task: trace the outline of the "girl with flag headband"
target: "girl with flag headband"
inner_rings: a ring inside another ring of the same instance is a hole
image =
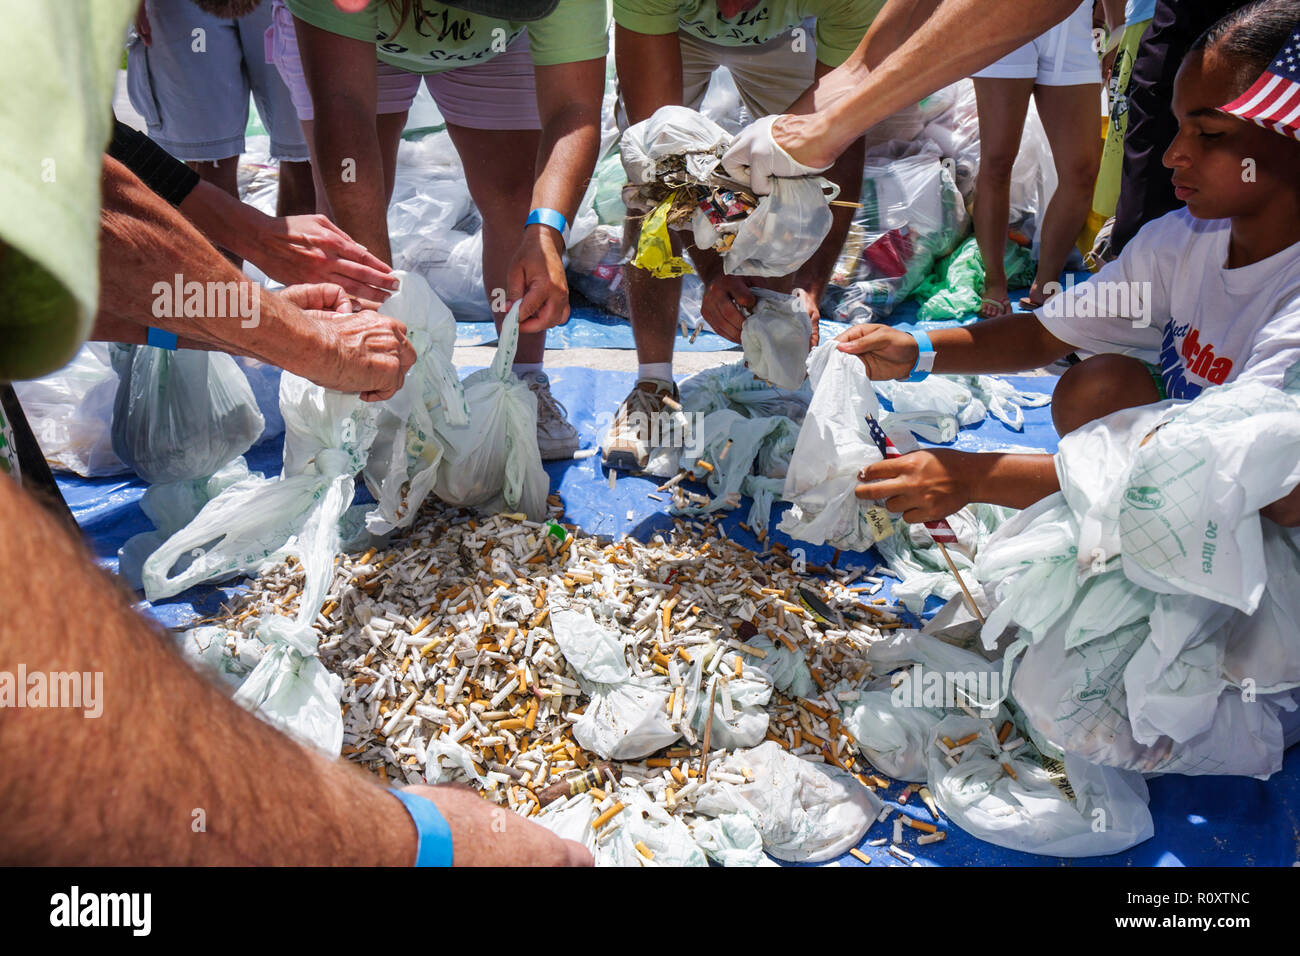
[[[1087,357],[1062,375],[1053,395],[1053,422],[1062,435],[1113,412],[1170,398],[1193,400],[1206,388],[1248,377],[1278,387],[1287,371],[1300,360],[1300,145],[1295,136],[1300,94],[1295,88],[1300,15],[1295,0],[1258,0],[1223,18],[1202,36],[1182,63],[1172,101],[1180,130],[1164,156],[1177,196],[1187,207],[1147,224],[1113,263],[1036,310],[923,335],[879,325],[857,325],[839,336],[840,349],[860,356],[871,379],[916,379],[931,371],[961,374],[1013,372],[1045,366],[1075,351]],[[974,500],[1023,508],[1060,489],[1052,455],[980,454],[934,448],[878,462],[864,470],[858,497],[880,501],[910,522],[926,522],[949,515]],[[1300,491],[1265,508],[1263,514],[1283,524],[1300,527]],[[1112,296],[1115,289],[1133,290],[1133,295]]]

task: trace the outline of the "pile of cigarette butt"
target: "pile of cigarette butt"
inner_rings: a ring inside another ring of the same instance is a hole
[[[872,596],[882,584],[864,568],[808,567],[795,574],[786,547],[774,541],[758,554],[730,540],[713,521],[679,519],[650,541],[597,539],[564,522],[559,497],[548,498],[552,520],[535,523],[516,513],[486,517],[432,503],[412,528],[395,536],[386,550],[340,556],[329,595],[316,621],[323,664],[343,679],[344,756],[393,784],[466,781],[485,798],[527,817],[585,790],[598,802],[597,831],[615,826],[624,804],[615,797],[633,786],[690,827],[693,795],[704,779],[742,785],[751,776],[731,761],[711,775],[708,765],[727,761],[727,750],[706,751],[707,737],[681,718],[685,671],[699,661],[712,688],[743,674],[746,660],[758,662],[769,653],[748,643],[758,635],[804,656],[819,696],[792,698],[773,692],[766,737],[801,759],[835,765],[879,793],[893,785],[866,766],[850,733],[840,724],[840,708],[870,676],[867,647],[903,624],[895,610]],[[589,610],[623,637],[629,671],[636,677],[666,679],[673,689],[665,709],[682,735],[678,742],[638,761],[608,761],[578,745],[571,729],[589,702],[549,628],[550,612],[558,608]],[[237,608],[214,621],[237,634],[264,613],[293,614],[303,577],[293,560],[262,570]],[[456,743],[470,756],[473,768],[425,767],[434,740]]]

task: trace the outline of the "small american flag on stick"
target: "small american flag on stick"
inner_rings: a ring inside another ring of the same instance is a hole
[[[883,458],[890,459],[903,457],[874,417],[867,414],[866,419],[871,436]],[[941,519],[936,521],[925,522],[924,525],[930,532],[935,542],[956,544],[958,540],[956,534],[946,520]]]
[[[968,606],[978,621],[983,624],[985,619],[947,549],[946,544],[956,544],[958,540],[956,534],[946,520],[941,519],[923,523],[938,546],[951,572],[954,576],[963,594]],[[871,437],[885,460],[903,457],[874,417],[869,414],[865,416]]]
[[[1300,27],[1298,27],[1270,66],[1246,92],[1222,108],[1225,112],[1294,138],[1300,139]]]

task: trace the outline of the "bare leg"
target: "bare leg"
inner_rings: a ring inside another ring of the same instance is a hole
[[[682,286],[681,278],[657,279],[645,270],[629,264],[622,269],[627,288],[630,317],[639,364],[670,363],[673,358],[676,329]],[[640,235],[640,218],[629,215],[624,222],[624,248],[626,252],[634,251]],[[682,245],[678,233],[669,231],[675,256],[681,254]]]
[[[1003,265],[1009,226],[1011,173],[1018,153],[1030,96],[1034,87],[1034,80],[974,78],[974,82],[979,120],[981,151],[974,208],[974,230],[986,271],[983,297],[1000,303],[1007,297],[1007,279]],[[983,302],[981,316],[995,315],[1005,310]]]
[[[1103,146],[1100,136],[1100,86],[1091,84],[1070,86],[1037,86],[1034,92],[1039,114],[1052,151],[1058,184],[1042,220],[1038,271],[1030,294],[1030,301],[1036,305],[1043,300],[1042,288],[1049,282],[1059,282],[1071,249],[1084,225],[1090,210]]]
[[[1052,409],[1053,421],[1058,433],[1063,436],[1086,424],[1125,408],[1135,407],[1159,401],[1160,397],[1149,371],[1138,359],[1109,352],[1091,357],[1070,368],[1060,379],[1053,394]]]
[[[277,206],[276,215],[280,217],[309,214],[315,211],[315,189],[311,164],[305,161],[298,162],[282,161],[279,165],[279,183],[277,193]]]
[[[448,131],[463,161],[467,185],[483,219],[483,268],[485,289],[498,331],[504,316],[504,303],[509,267],[520,245],[531,201],[534,179],[532,163],[519,161],[521,157],[536,156],[541,133],[535,130],[479,130],[448,124]],[[521,334],[515,359],[516,364],[533,364],[543,362],[546,334],[542,333]]]

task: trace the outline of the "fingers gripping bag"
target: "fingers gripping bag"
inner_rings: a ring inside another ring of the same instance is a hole
[[[799,296],[782,294],[763,289],[753,289],[758,302],[742,325],[741,339],[746,365],[758,379],[787,390],[797,389],[807,377],[806,360],[811,347],[812,321]]]
[[[807,360],[813,395],[786,474],[783,497],[792,504],[777,527],[781,532],[812,544],[827,544],[843,550],[863,551],[892,531],[892,522],[886,510],[860,501],[854,495],[860,469],[881,459],[881,454],[869,432],[865,417],[879,415],[877,398],[860,359],[839,350],[833,340],[815,347]]]
[[[417,358],[398,393],[379,406],[376,434],[363,476],[377,504],[366,516],[366,529],[377,536],[411,524],[434,484],[445,449],[437,428],[468,426],[469,409],[452,358],[456,329],[454,316],[419,275],[399,272],[400,288],[385,304],[384,313],[403,322]]]
[[[439,425],[436,430],[446,449],[433,486],[434,495],[451,505],[497,510],[523,511],[531,520],[541,520],[545,515],[549,478],[543,467],[536,439],[537,401],[527,384],[515,376],[511,368],[519,340],[519,303],[515,304],[503,321],[497,351],[491,366],[473,373],[462,382],[469,413],[467,425]]]

